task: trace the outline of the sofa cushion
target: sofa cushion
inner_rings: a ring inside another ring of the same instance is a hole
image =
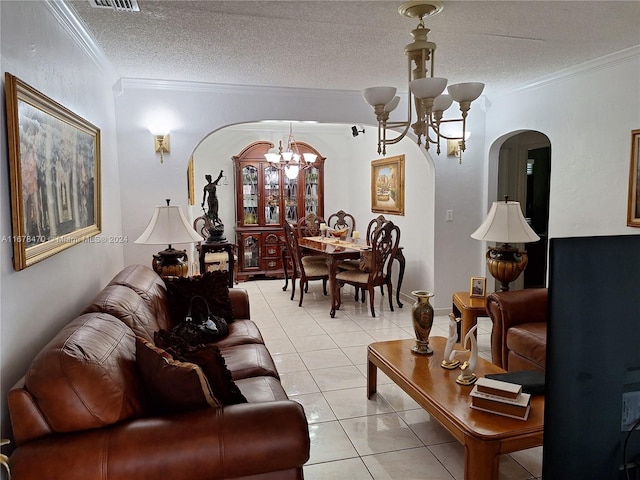
[[[546,364],[546,351],[547,323],[543,322],[537,322],[533,323],[526,323],[511,327],[508,331],[506,340],[507,348],[517,354],[544,368]],[[511,371],[511,364],[509,366]]]
[[[172,325],[170,314],[168,307],[168,301],[166,287],[161,277],[154,271],[150,268],[142,265],[131,265],[126,267],[112,279],[109,285],[120,285],[125,286],[133,290],[145,301],[156,317],[156,322],[161,329],[170,329]]]
[[[262,403],[283,400],[287,400],[288,397],[280,381],[272,376],[259,376],[240,379],[235,382],[245,398],[251,403]]]
[[[242,344],[257,343],[262,344],[264,341],[259,329],[255,323],[250,320],[243,319],[241,320],[236,320],[232,323],[228,325],[230,334],[214,343],[220,348]]]
[[[262,376],[270,376],[279,379],[278,373],[272,358],[269,352],[264,344],[244,344],[220,348],[221,352],[230,371],[231,371],[234,381],[243,378]]]
[[[106,286],[103,290],[99,292],[89,305],[84,309],[83,313],[98,312],[103,312],[114,316],[126,324],[136,335],[141,336],[149,340],[153,340],[153,333],[161,328],[157,321],[157,317],[142,297],[133,290],[127,287],[115,284]]]
[[[231,373],[227,367],[218,347],[212,344],[191,346],[181,338],[166,330],[160,330],[154,334],[155,344],[169,353],[177,360],[193,363],[200,367],[208,380],[210,388],[217,399],[224,405],[228,405],[247,402],[247,400],[233,381]]]
[[[234,317],[228,290],[228,272],[214,271],[191,277],[170,277],[165,280],[167,288],[168,298],[172,321],[174,325],[184,320],[193,296],[199,295],[205,298],[212,314],[223,318],[229,323],[233,322]],[[206,306],[200,302],[194,302],[192,314],[195,318],[206,313]]]
[[[201,368],[195,364],[176,360],[165,350],[154,345],[143,337],[136,337],[137,364],[143,383],[147,387],[150,406],[155,412],[164,413],[186,411],[204,408],[221,406],[221,402],[214,396],[207,379]]]
[[[135,347],[135,335],[123,322],[105,313],[93,313],[80,316],[65,326],[37,355],[25,375],[25,386],[53,431],[66,432],[98,428],[143,415],[144,411],[143,395],[136,368]]]

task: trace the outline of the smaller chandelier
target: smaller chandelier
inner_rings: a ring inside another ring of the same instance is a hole
[[[409,94],[408,99],[408,119],[403,122],[388,122],[389,115],[398,105],[400,100],[395,87],[373,87],[363,90],[364,99],[374,108],[378,124],[378,154],[386,155],[386,146],[396,143],[403,139],[411,126],[417,138],[417,144],[421,145],[424,137],[425,148],[429,150],[430,144],[437,144],[437,154],[440,154],[440,139],[454,140],[459,142],[461,152],[465,151],[466,120],[471,103],[480,96],[484,88],[484,84],[479,82],[463,83],[447,86],[447,79],[434,77],[434,59],[436,44],[427,40],[427,36],[430,30],[424,26],[423,17],[437,15],[443,8],[442,2],[435,0],[411,1],[402,4],[398,9],[399,13],[406,17],[419,18],[419,24],[411,33],[415,40],[404,48],[408,59]],[[458,103],[462,116],[457,119],[443,119],[443,113],[452,105],[453,101]],[[445,123],[461,127],[460,134],[445,133]],[[387,139],[387,129],[403,129],[398,137]],[[417,120],[412,125],[412,104],[415,104]],[[449,94],[443,94],[446,87]]]
[[[297,144],[293,136],[292,129],[292,125],[290,122],[290,130],[287,142],[287,146],[285,151],[283,151],[283,144],[280,139],[279,144],[278,153],[266,153],[265,158],[270,164],[284,171],[287,177],[291,179],[296,178],[300,170],[303,170],[312,166],[316,160],[317,155],[310,153],[300,154]]]

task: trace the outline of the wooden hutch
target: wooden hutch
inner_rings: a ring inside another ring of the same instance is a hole
[[[324,216],[324,163],[326,159],[307,143],[295,142],[300,154],[311,153],[318,155],[313,167],[301,169],[295,174],[290,171],[288,176],[283,169],[268,162],[264,155],[275,145],[267,141],[258,141],[249,145],[233,158],[235,169],[236,207],[236,242],[238,246],[238,281],[244,281],[256,275],[283,277],[284,273],[281,254],[284,247],[283,221],[296,224],[298,218],[309,213]]]

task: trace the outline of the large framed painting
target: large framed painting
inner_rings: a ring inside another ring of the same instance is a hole
[[[640,129],[631,131],[631,157],[630,164],[629,187],[627,225],[633,227],[640,227],[640,192],[639,188],[640,184]]]
[[[372,212],[400,215],[404,215],[404,210],[405,180],[404,169],[405,155],[400,155],[382,159],[371,161],[371,208]]]
[[[12,214],[14,269],[21,270],[101,233],[100,146],[100,130],[90,123],[9,73],[5,73],[5,82]]]

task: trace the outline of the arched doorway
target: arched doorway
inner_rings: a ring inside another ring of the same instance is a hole
[[[547,136],[537,131],[523,131],[515,134],[507,139],[500,148],[499,155],[496,200],[502,200],[506,194],[510,200],[518,201],[529,224],[540,237],[540,241],[519,247],[527,251],[529,262],[523,274],[511,286],[511,290],[546,286],[548,234],[549,196],[551,159],[551,145]]]

